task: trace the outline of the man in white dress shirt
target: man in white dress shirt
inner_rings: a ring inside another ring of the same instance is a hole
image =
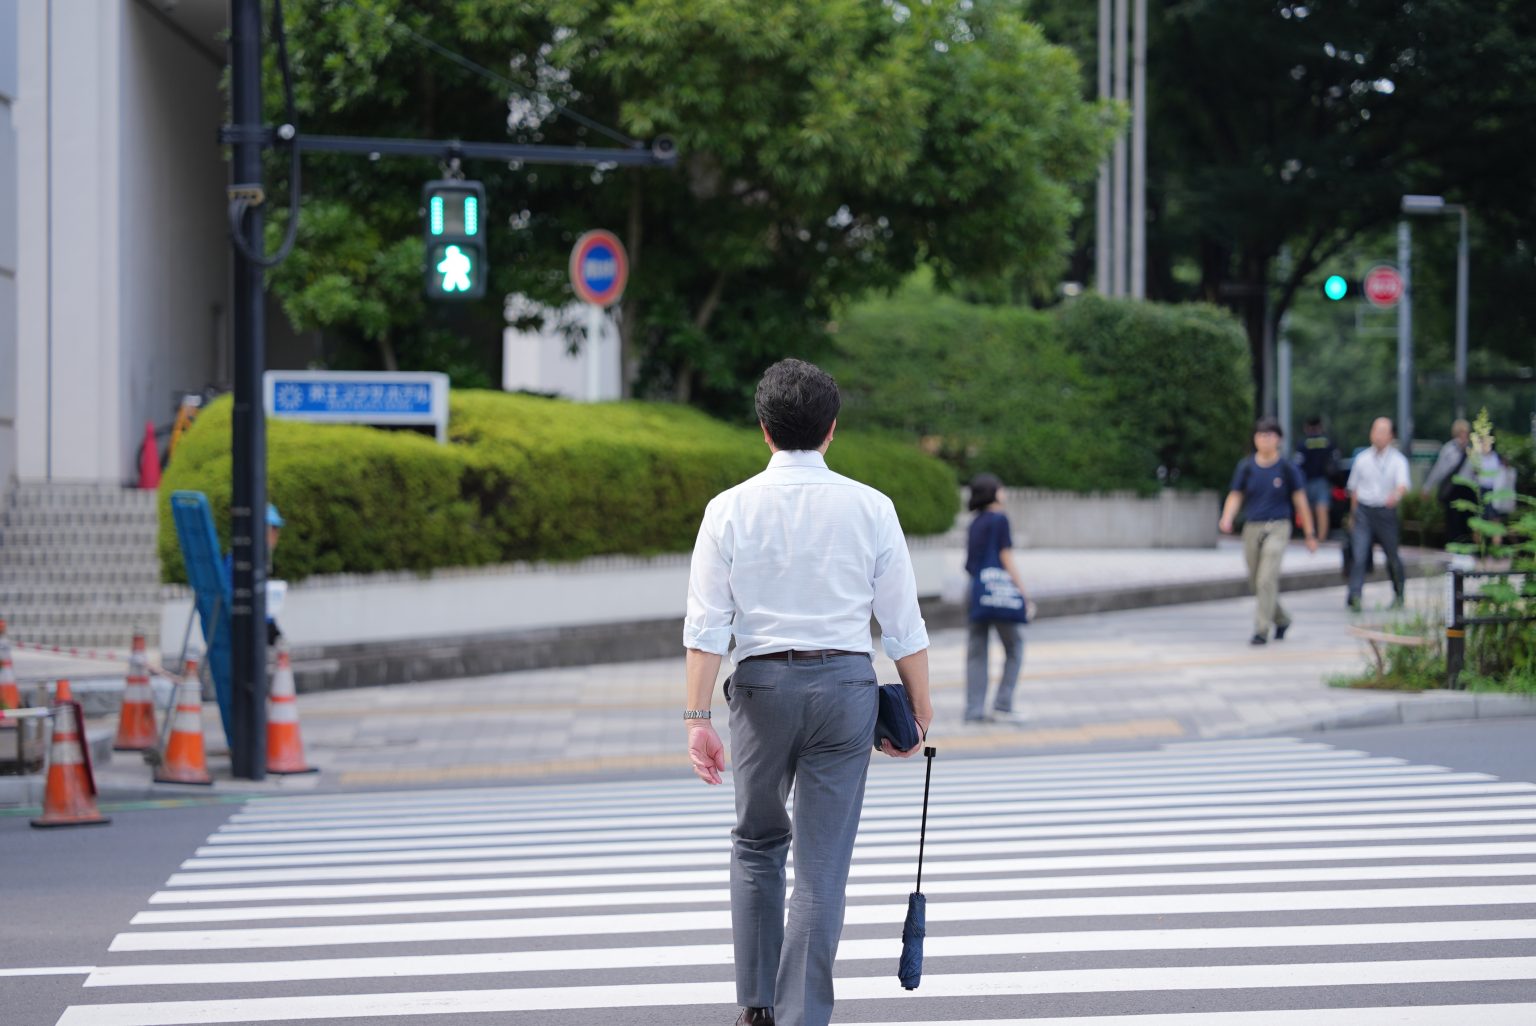
[[[1361,604],[1366,558],[1374,541],[1382,546],[1395,594],[1394,608],[1402,606],[1405,586],[1403,565],[1398,552],[1399,526],[1397,505],[1409,487],[1409,467],[1406,457],[1392,445],[1395,432],[1390,418],[1382,417],[1373,422],[1370,432],[1371,447],[1354,457],[1348,481],[1348,489],[1351,495],[1351,561],[1348,597],[1349,609],[1359,611]]]
[[[764,472],[713,498],[705,512],[693,554],[685,626],[688,747],[694,771],[707,784],[720,784],[725,764],[724,746],[710,722],[710,704],[721,661],[735,638],[734,668],[723,689],[732,731],[737,825],[732,834],[731,901],[740,1026],[827,1026],[833,1006],[832,968],[843,924],[846,885],[879,708],[870,629],[871,615],[880,623],[884,652],[894,660],[923,735],[931,722],[926,633],[907,547],[891,500],[874,489],[829,471],[823,458],[835,432],[841,397],[832,378],[810,363],[785,359],[767,370],[756,391],[756,411],[772,456]],[[785,864],[793,843],[797,878],[785,925]],[[907,758],[922,746],[901,753],[882,741],[885,754]],[[791,786],[795,796],[792,818],[785,809]]]

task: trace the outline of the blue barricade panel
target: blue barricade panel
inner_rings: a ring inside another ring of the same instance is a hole
[[[225,573],[223,560],[207,497],[202,492],[176,491],[171,498],[173,519],[208,651],[206,655],[226,736],[232,738],[231,625],[231,584]]]

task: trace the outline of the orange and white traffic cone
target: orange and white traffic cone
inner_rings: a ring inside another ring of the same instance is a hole
[[[120,712],[117,732],[113,747],[118,751],[142,751],[153,748],[157,742],[152,690],[149,677],[144,634],[135,631]]]
[[[279,648],[277,667],[270,686],[267,734],[267,770],[275,774],[297,774],[317,771],[305,763],[296,698],[296,689],[287,648]]]
[[[22,706],[20,692],[15,678],[10,645],[5,636],[5,621],[0,618],[0,708],[18,709]]]
[[[66,699],[54,707],[54,725],[42,816],[31,821],[31,826],[41,828],[80,825],[101,825],[111,820],[101,815],[95,800],[96,789],[81,728],[82,717],[79,705]],[[60,682],[67,693],[67,682]]]
[[[55,705],[73,702],[71,686],[69,680],[65,679],[58,679],[55,684],[53,699]]]
[[[155,782],[208,785],[213,781],[207,769],[203,734],[201,688],[197,660],[188,658],[183,680],[177,683],[175,690],[175,708],[170,736],[154,778]]]

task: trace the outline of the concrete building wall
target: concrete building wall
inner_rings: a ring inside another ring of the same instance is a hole
[[[18,211],[16,141],[14,111],[18,81],[17,21],[19,0],[0,0],[0,496],[6,491],[16,469],[17,350],[18,346],[16,276]]]
[[[18,211],[17,407],[13,446],[18,477],[29,480],[131,481],[144,422],[168,422],[175,390],[200,388],[214,376],[216,308],[227,308],[228,278],[222,207],[225,174],[215,136],[222,114],[216,62],[147,6],[134,0],[42,0],[19,4],[16,119]]]

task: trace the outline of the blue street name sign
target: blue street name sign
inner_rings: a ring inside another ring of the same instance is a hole
[[[433,425],[439,442],[445,442],[448,413],[448,380],[445,374],[430,372],[377,372],[267,371],[264,376],[264,404],[268,416],[309,421],[393,425]]]

